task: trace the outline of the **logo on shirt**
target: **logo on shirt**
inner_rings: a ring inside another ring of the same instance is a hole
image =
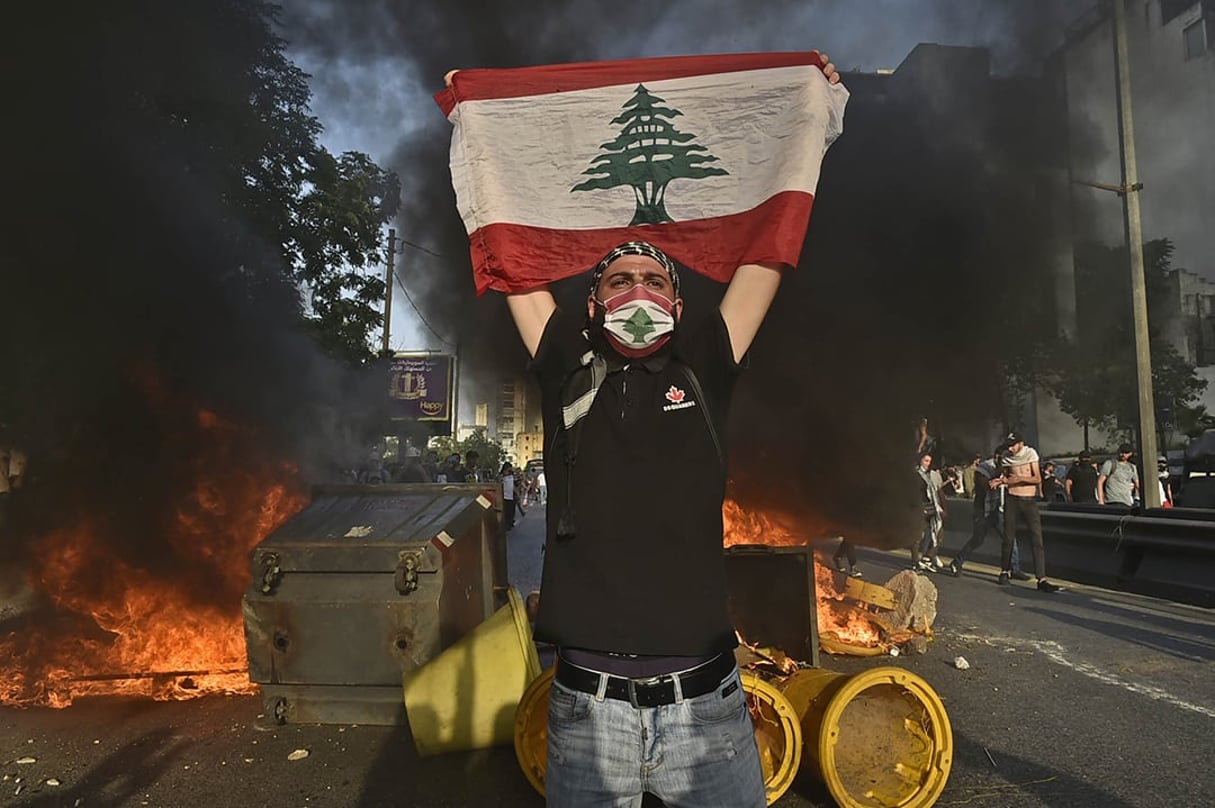
[[[686,398],[685,391],[676,387],[672,384],[665,393],[665,397],[670,403],[662,407],[664,411],[672,411],[696,406],[696,401]]]

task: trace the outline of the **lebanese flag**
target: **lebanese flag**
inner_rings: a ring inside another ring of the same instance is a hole
[[[613,247],[627,240],[645,240],[663,249],[679,263],[720,282],[729,281],[738,265],[757,262],[797,265],[825,150],[841,132],[848,90],[825,80],[817,52],[673,57],[503,69],[460,70],[435,98],[454,127],[449,162],[459,211],[469,234],[476,290],[521,291],[589,270]]]

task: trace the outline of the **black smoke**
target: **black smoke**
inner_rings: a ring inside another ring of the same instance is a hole
[[[822,2],[604,3],[335,3],[319,0],[288,5],[285,32],[310,69],[319,95],[347,111],[357,109],[356,84],[345,84],[351,65],[380,65],[412,95],[407,126],[389,158],[407,190],[401,224],[447,258],[421,265],[409,280],[422,293],[423,307],[459,335],[474,375],[525,365],[500,299],[475,300],[446,167],[449,130],[427,100],[447,70],[688,53],[822,48],[844,69],[863,67],[845,78],[853,93],[844,134],[828,153],[801,266],[790,274],[755,345],[732,419],[733,492],[745,504],[784,511],[816,535],[843,532],[868,543],[902,544],[915,529],[908,521],[915,424],[925,414],[949,463],[988,449],[994,433],[1008,421],[1006,363],[1016,353],[1021,371],[1032,371],[1032,340],[1053,336],[1053,269],[1060,256],[1057,230],[1063,139],[1060,81],[1046,62],[1067,24],[1085,8],[1085,2],[888,2],[865,4]],[[685,285],[691,311],[713,305],[721,289],[696,279]],[[584,291],[580,280],[557,285],[559,300],[575,306]],[[941,44],[913,50],[907,30]],[[894,76],[875,75],[874,67],[899,68]]]
[[[406,253],[401,272],[435,327],[460,346],[471,380],[526,363],[500,299],[475,296],[446,166],[449,127],[428,97],[451,67],[508,66],[677,53],[824,48],[846,68],[879,66],[913,16],[930,20],[929,36],[951,44],[990,46],[994,65],[966,56],[933,70],[935,56],[911,79],[856,75],[845,135],[829,153],[801,268],[792,273],[757,343],[732,421],[735,491],[745,503],[774,507],[871,541],[901,542],[899,521],[879,517],[904,497],[914,418],[928,413],[948,441],[956,426],[1000,411],[999,363],[1011,285],[1042,284],[1051,246],[1036,218],[1041,131],[1051,110],[1051,82],[1035,79],[1067,13],[1054,2],[941,3],[767,3],[391,2],[290,2],[281,10],[281,30],[331,107],[400,122],[401,137],[379,161],[402,175],[401,234],[442,257]],[[333,453],[336,427],[377,394],[319,356],[295,329],[297,297],[278,277],[274,245],[261,245],[206,172],[191,171],[189,156],[205,152],[208,143],[170,139],[143,114],[167,78],[191,74],[191,54],[208,47],[217,65],[242,40],[151,1],[122,4],[67,3],[29,13],[10,34],[9,214],[5,217],[1,419],[33,456],[43,522],[101,504],[112,517],[136,556],[156,547],[159,519],[171,516],[182,494],[174,466],[203,448],[179,437],[201,406],[254,429],[271,454],[305,463],[306,477],[319,476]],[[384,65],[383,88],[405,88],[400,99],[349,79],[368,65]],[[689,307],[707,308],[722,291],[710,283],[688,284]],[[576,304],[584,288],[575,280],[557,288],[563,302]],[[190,85],[201,91],[227,79],[221,70]],[[912,42],[885,65],[895,67]],[[250,4],[225,0],[216,9]]]
[[[240,200],[242,181],[215,158],[262,134],[239,93],[254,51],[265,44],[256,3],[246,0],[168,4],[149,1],[109,4],[74,2],[28,7],[9,22],[6,50],[6,210],[0,242],[0,444],[19,446],[30,456],[24,487],[4,503],[3,558],[19,555],[39,536],[88,523],[122,558],[141,567],[179,574],[197,564],[165,541],[181,517],[197,505],[200,473],[223,485],[265,485],[273,479],[319,482],[331,477],[363,438],[362,411],[384,386],[323,357],[300,329],[300,295],[287,279],[280,246],[265,238],[267,229]],[[230,603],[242,584],[232,577],[210,592]],[[199,538],[198,554],[229,538],[215,535]],[[218,438],[234,439],[232,450],[219,450]]]

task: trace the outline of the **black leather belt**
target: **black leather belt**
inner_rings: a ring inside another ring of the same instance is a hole
[[[732,653],[723,653],[712,660],[690,670],[641,679],[634,679],[605,674],[574,665],[558,656],[555,680],[570,689],[591,694],[598,694],[602,675],[608,677],[604,695],[608,698],[625,701],[636,707],[653,707],[675,703],[675,682],[678,678],[683,699],[692,698],[712,692],[718,685],[735,667],[735,660]]]

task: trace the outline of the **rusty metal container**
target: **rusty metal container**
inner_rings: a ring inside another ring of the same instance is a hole
[[[728,607],[732,624],[747,643],[779,649],[793,659],[818,667],[819,658],[814,551],[809,545],[783,546],[744,544],[725,548]]]
[[[251,553],[252,581],[242,601],[250,680],[260,684],[267,713],[281,723],[406,724],[401,675],[423,665],[472,630],[506,602],[506,558],[499,486],[475,483],[316,487],[311,504],[263,540]]]

